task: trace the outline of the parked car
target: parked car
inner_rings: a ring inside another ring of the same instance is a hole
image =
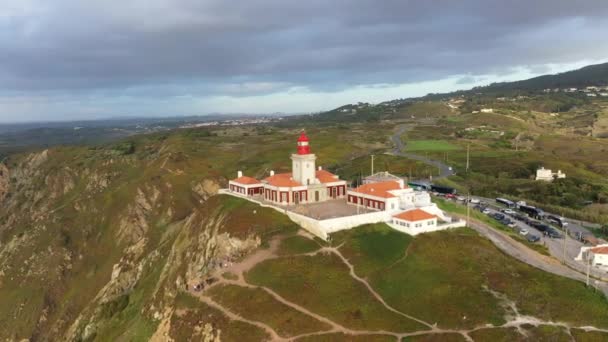
[[[503,209],[500,211],[508,215],[512,215],[516,213],[514,210],[510,209]]]
[[[466,199],[466,198],[462,196],[458,196],[455,198],[459,201],[463,201],[463,203]]]
[[[525,236],[529,234],[529,231],[527,229],[523,229],[521,230],[520,230],[519,234]]]
[[[544,232],[545,235],[551,238],[555,238],[559,239],[563,237],[561,234],[554,229],[552,228],[550,228],[545,231]]]
[[[517,213],[516,213],[512,215],[510,215],[514,218],[520,221],[525,222],[526,222],[527,218],[527,217],[521,214]]]
[[[456,195],[451,193],[447,193],[446,195],[445,193],[445,198],[452,199],[456,198]]]
[[[482,211],[483,214],[489,215],[491,212],[488,208],[484,208]]]
[[[512,222],[507,225],[511,228],[513,228],[517,227],[517,223],[513,221],[510,221]]]
[[[480,202],[480,200],[475,198],[471,198],[470,201],[470,203],[475,204],[479,204]]]
[[[505,217],[505,215],[500,213],[495,213],[491,216],[495,219],[499,221],[503,220]]]
[[[499,221],[503,224],[508,226],[509,225],[512,223],[513,223],[513,221],[506,217],[500,220]]]
[[[534,242],[538,242],[540,239],[540,237],[536,235],[531,234],[527,234],[526,237],[527,241],[534,243]]]

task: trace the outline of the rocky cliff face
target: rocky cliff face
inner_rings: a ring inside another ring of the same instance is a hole
[[[3,164],[0,163],[0,204],[2,204],[9,190],[10,178],[9,171],[7,167]]]
[[[227,218],[230,214],[208,201],[220,187],[217,179],[196,174],[182,165],[172,166],[162,154],[139,156],[107,156],[105,151],[83,149],[48,150],[21,156],[13,156],[6,165],[0,164],[0,292],[0,325],[12,329],[0,329],[0,340],[57,340],[84,341],[102,337],[109,340],[139,327],[149,337],[162,326],[173,309],[173,302],[189,281],[202,278],[225,260],[242,255],[260,244],[260,239],[257,235],[232,236],[227,230]],[[181,173],[170,172],[180,169]]]

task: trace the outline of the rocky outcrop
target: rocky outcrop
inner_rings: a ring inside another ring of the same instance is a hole
[[[8,169],[4,164],[0,163],[0,204],[2,204],[4,199],[8,193],[9,190],[10,180],[9,170]]]
[[[219,183],[215,182],[215,181],[207,179],[206,179],[194,186],[193,191],[200,196],[202,201],[206,201],[209,197],[214,195],[218,193],[220,187]]]

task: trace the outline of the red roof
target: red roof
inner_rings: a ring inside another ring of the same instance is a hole
[[[297,141],[300,142],[308,142],[309,140],[310,139],[306,136],[305,132],[301,132],[301,134]]]
[[[381,197],[386,198],[397,197],[387,191],[402,189],[400,183],[396,181],[385,181],[383,182],[379,182],[366,184],[358,187],[352,191],[373,196]]]
[[[339,181],[339,177],[335,175],[328,171],[324,170],[317,170],[316,173],[316,178],[318,178],[321,183],[329,183]]]
[[[608,254],[608,246],[602,246],[600,247],[596,247],[591,249],[591,251],[595,254]]]
[[[302,186],[302,184],[294,180],[291,173],[281,173],[266,178],[265,181],[270,185],[278,187],[293,187]]]
[[[245,185],[261,184],[262,183],[258,180],[254,178],[246,176],[242,176],[240,177],[232,180],[232,182],[233,182]]]
[[[394,217],[403,220],[412,222],[417,221],[427,220],[435,218],[437,218],[438,217],[420,209],[413,209],[415,210],[411,210],[395,215],[392,216]]]

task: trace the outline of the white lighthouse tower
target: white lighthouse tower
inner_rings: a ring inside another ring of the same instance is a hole
[[[292,165],[292,178],[296,181],[304,185],[311,185],[317,183],[316,178],[315,164],[316,156],[310,152],[309,139],[303,131],[297,141],[297,153],[291,155]]]

